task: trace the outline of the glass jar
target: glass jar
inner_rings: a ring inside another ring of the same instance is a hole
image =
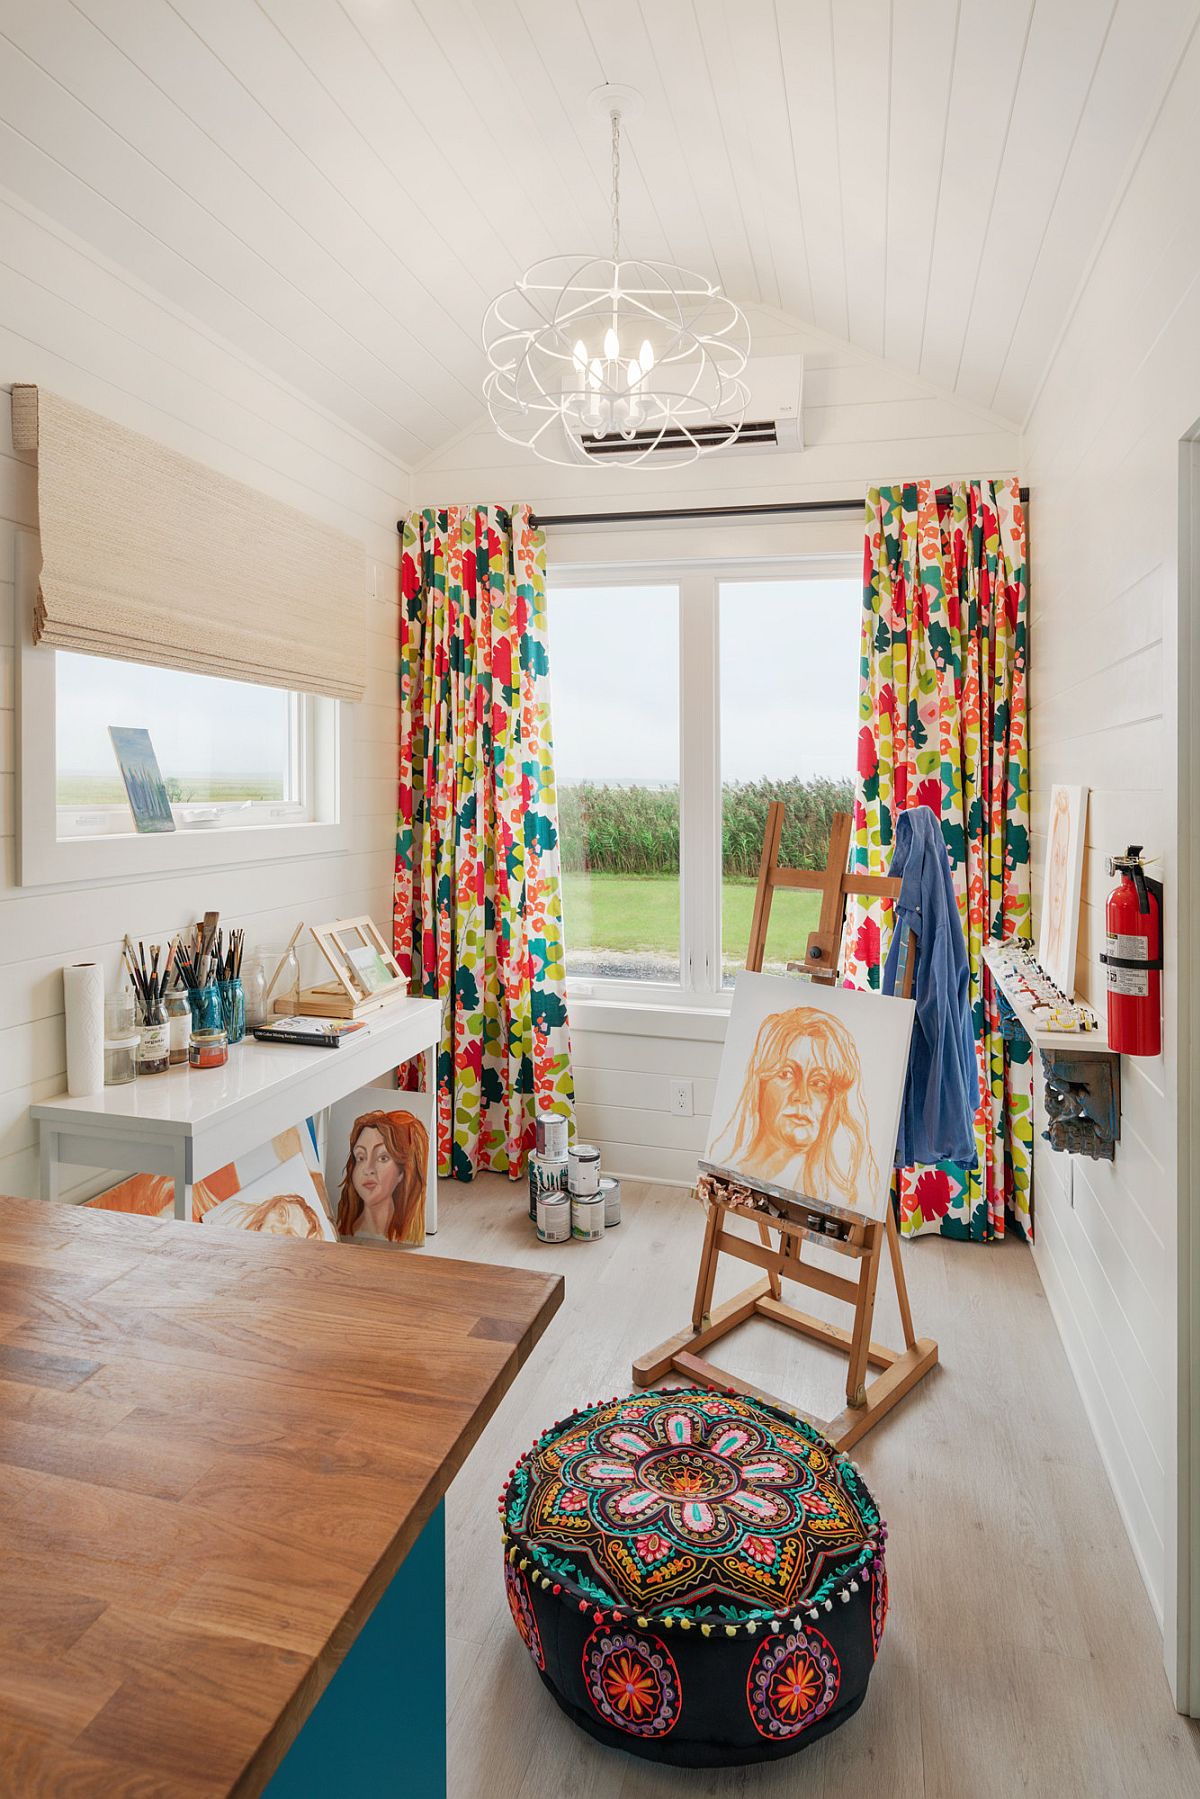
[[[265,953],[265,962],[270,971],[268,982],[274,981],[266,1009],[268,1014],[295,1016],[298,1010],[300,977],[299,962],[294,948]]]
[[[221,998],[222,1015],[229,1044],[233,1045],[242,1041],[246,1026],[244,992],[241,980],[236,977],[219,983]]]
[[[192,1014],[188,996],[185,990],[174,989],[166,996],[164,1004],[169,1026],[169,1061],[171,1066],[187,1065],[192,1025]]]
[[[137,1023],[134,992],[126,976],[117,991],[105,998],[105,1025],[107,1036],[115,1040],[129,1035],[137,1029]]]
[[[137,1070],[139,1075],[144,1076],[166,1071],[170,1064],[170,1028],[162,1004],[159,1000],[147,1012],[139,1030],[139,1044],[137,1056]]]
[[[193,1030],[189,1047],[189,1064],[192,1069],[203,1069],[221,1067],[228,1062],[228,1038],[223,1026],[212,1029]]]
[[[104,1077],[106,1086],[117,1086],[133,1082],[136,1078],[140,1037],[135,1029],[127,1034],[106,1038],[104,1050]]]
[[[203,987],[190,989],[188,995],[192,1021],[192,1032],[210,1031],[224,1026],[220,989],[217,983],[213,982]]]
[[[252,1032],[266,1022],[265,992],[268,977],[262,957],[255,956],[246,963],[241,976],[244,992],[245,1028]]]

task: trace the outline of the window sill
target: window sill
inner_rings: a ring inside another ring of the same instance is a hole
[[[20,882],[23,887],[84,883],[99,880],[278,861],[340,852],[350,847],[350,822],[310,822],[146,834],[124,833],[53,839],[22,832]]]
[[[568,1013],[572,1033],[601,1032],[618,1035],[719,1042],[723,1042],[728,1024],[730,995],[697,1001],[684,999],[624,1001],[601,997],[575,997],[568,986]]]

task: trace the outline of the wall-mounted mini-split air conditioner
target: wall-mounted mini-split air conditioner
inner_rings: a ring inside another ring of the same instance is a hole
[[[751,393],[742,424],[732,428],[726,424],[692,427],[687,431],[636,431],[628,436],[583,434],[578,441],[588,457],[601,461],[646,456],[648,461],[657,453],[677,455],[695,441],[704,445],[706,455],[744,454],[753,451],[799,451],[803,449],[803,356],[750,358],[744,376]]]

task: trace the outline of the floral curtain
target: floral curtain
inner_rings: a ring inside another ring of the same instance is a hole
[[[858,762],[852,864],[860,872],[887,873],[898,811],[925,804],[938,814],[949,855],[967,944],[982,1094],[975,1122],[978,1165],[970,1171],[949,1162],[898,1174],[901,1231],[910,1236],[925,1231],[986,1241],[1004,1235],[1007,1217],[1021,1236],[1032,1236],[1032,1072],[1029,1048],[1004,1043],[996,1001],[981,961],[984,944],[1030,931],[1027,726],[1028,599],[1025,519],[1016,479],[935,485],[926,481],[870,490],[867,497]],[[852,909],[843,959],[848,985],[878,988],[892,903],[880,902]]]
[[[528,510],[480,506],[422,510],[404,521],[401,568],[399,801],[394,898],[394,951],[414,991],[443,1000],[443,1027],[436,1072],[439,1173],[467,1181],[484,1169],[519,1177],[534,1139],[537,1110],[573,1115],[546,637],[544,534],[531,528]]]

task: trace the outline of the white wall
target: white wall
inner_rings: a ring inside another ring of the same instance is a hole
[[[408,471],[56,227],[0,191],[0,436],[0,1193],[36,1192],[35,1140],[28,1104],[63,1090],[65,1065],[60,968],[68,960],[100,958],[114,978],[121,934],[162,937],[214,906],[261,946],[285,942],[301,914],[310,922],[367,910],[384,923],[390,916],[396,780],[396,519],[407,495]],[[14,382],[40,383],[355,535],[377,566],[378,601],[369,610],[371,672],[366,703],[347,710],[355,737],[356,809],[352,852],[239,867],[221,866],[217,846],[211,870],[138,882],[98,881],[81,890],[16,886],[13,564],[16,531],[36,528],[36,459],[13,453],[7,388]]]
[[[1100,968],[1107,855],[1133,841],[1144,843],[1166,885],[1165,1055],[1153,1060],[1124,1059],[1122,1137],[1114,1165],[1057,1156],[1037,1143],[1037,1265],[1077,1378],[1155,1608],[1166,1625],[1168,1667],[1173,1663],[1176,1377],[1178,938],[1181,875],[1176,770],[1177,555],[1179,442],[1200,419],[1200,195],[1178,175],[1200,158],[1200,42],[1194,38],[1099,247],[1028,423],[1025,466],[1032,488],[1033,695],[1032,724],[1035,877],[1039,886],[1048,793],[1056,779],[1092,788],[1078,966],[1079,987],[1100,1005],[1105,997]]]
[[[856,497],[871,483],[924,476],[1002,475],[1019,468],[1019,439],[1014,427],[815,330],[802,329],[765,308],[749,312],[757,355],[805,354],[805,450],[799,454],[755,453],[705,460],[678,471],[556,468],[500,440],[489,425],[470,431],[413,471],[415,504],[529,501],[537,510],[584,511]],[[600,1143],[606,1165],[614,1172],[690,1185],[705,1142],[723,1032],[722,1015],[677,1010],[667,1014],[575,1002],[571,1009],[581,1132]],[[858,518],[808,519],[798,522],[715,523],[683,528],[612,527],[559,529],[549,535],[549,566],[603,561],[846,554],[859,562],[863,531]],[[691,1078],[696,1112],[688,1119],[669,1111],[669,1081]]]

